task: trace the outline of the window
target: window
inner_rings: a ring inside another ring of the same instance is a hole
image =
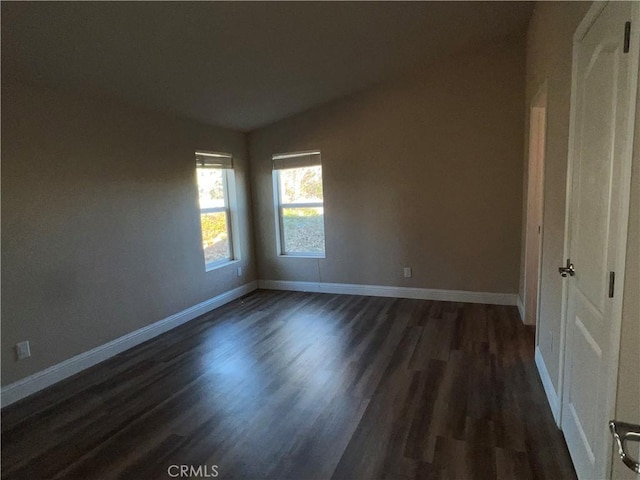
[[[237,249],[234,249],[233,236],[233,223],[230,199],[235,197],[229,193],[234,188],[233,167],[232,155],[209,152],[196,152],[196,169],[199,197],[202,243],[204,254],[205,267],[208,270],[227,263],[237,258]]]
[[[324,257],[325,253],[324,218],[322,171],[320,152],[310,152],[273,155],[273,170],[274,192],[276,211],[278,254],[283,255],[317,257]]]

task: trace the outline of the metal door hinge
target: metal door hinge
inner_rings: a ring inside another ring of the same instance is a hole
[[[609,298],[613,298],[614,297],[615,279],[615,272],[611,271],[609,274],[609,290],[608,294]]]
[[[628,20],[625,24],[624,33],[624,45],[623,50],[624,54],[629,52],[630,44],[631,22],[629,21]]]

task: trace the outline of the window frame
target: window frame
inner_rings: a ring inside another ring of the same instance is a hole
[[[324,179],[321,174],[323,194],[323,202],[285,203],[282,200],[281,178],[280,172],[286,168],[277,168],[273,167],[272,174],[274,201],[276,248],[278,257],[295,258],[326,258],[326,238],[324,210]],[[303,208],[323,208],[323,236],[325,240],[324,248],[322,253],[310,252],[286,252],[285,247],[284,222],[284,209],[290,209]],[[293,152],[273,155],[271,160],[301,157],[308,155],[318,155],[320,159],[319,165],[322,170],[321,153],[318,149],[313,151]],[[290,168],[305,168],[304,166]]]
[[[202,155],[214,157],[220,157],[230,159],[231,165],[228,167],[213,165],[203,165],[197,159],[195,172],[196,178],[196,186],[199,192],[198,175],[198,169],[216,169],[221,171],[224,206],[218,207],[201,207],[198,193],[200,241],[205,268],[205,273],[226,266],[240,262],[240,249],[237,241],[238,223],[236,216],[237,206],[235,184],[235,175],[233,163],[233,155],[226,153],[215,152],[204,150],[197,150],[195,155]],[[229,256],[222,259],[207,263],[204,248],[202,226],[202,214],[225,212],[227,231],[227,237]]]

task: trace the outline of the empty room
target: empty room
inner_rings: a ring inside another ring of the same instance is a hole
[[[640,99],[637,94],[640,53],[640,2],[67,2],[5,1],[1,2],[1,479],[230,479],[524,479],[637,480],[640,471]]]

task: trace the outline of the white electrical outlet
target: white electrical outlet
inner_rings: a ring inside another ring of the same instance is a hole
[[[407,278],[411,278],[412,276],[412,269],[409,267],[404,267],[404,277]]]
[[[27,358],[31,356],[30,347],[29,341],[24,341],[16,344],[16,349],[18,361]]]
[[[240,277],[241,277],[243,273],[242,268],[240,265],[238,268],[237,266],[237,276]]]

